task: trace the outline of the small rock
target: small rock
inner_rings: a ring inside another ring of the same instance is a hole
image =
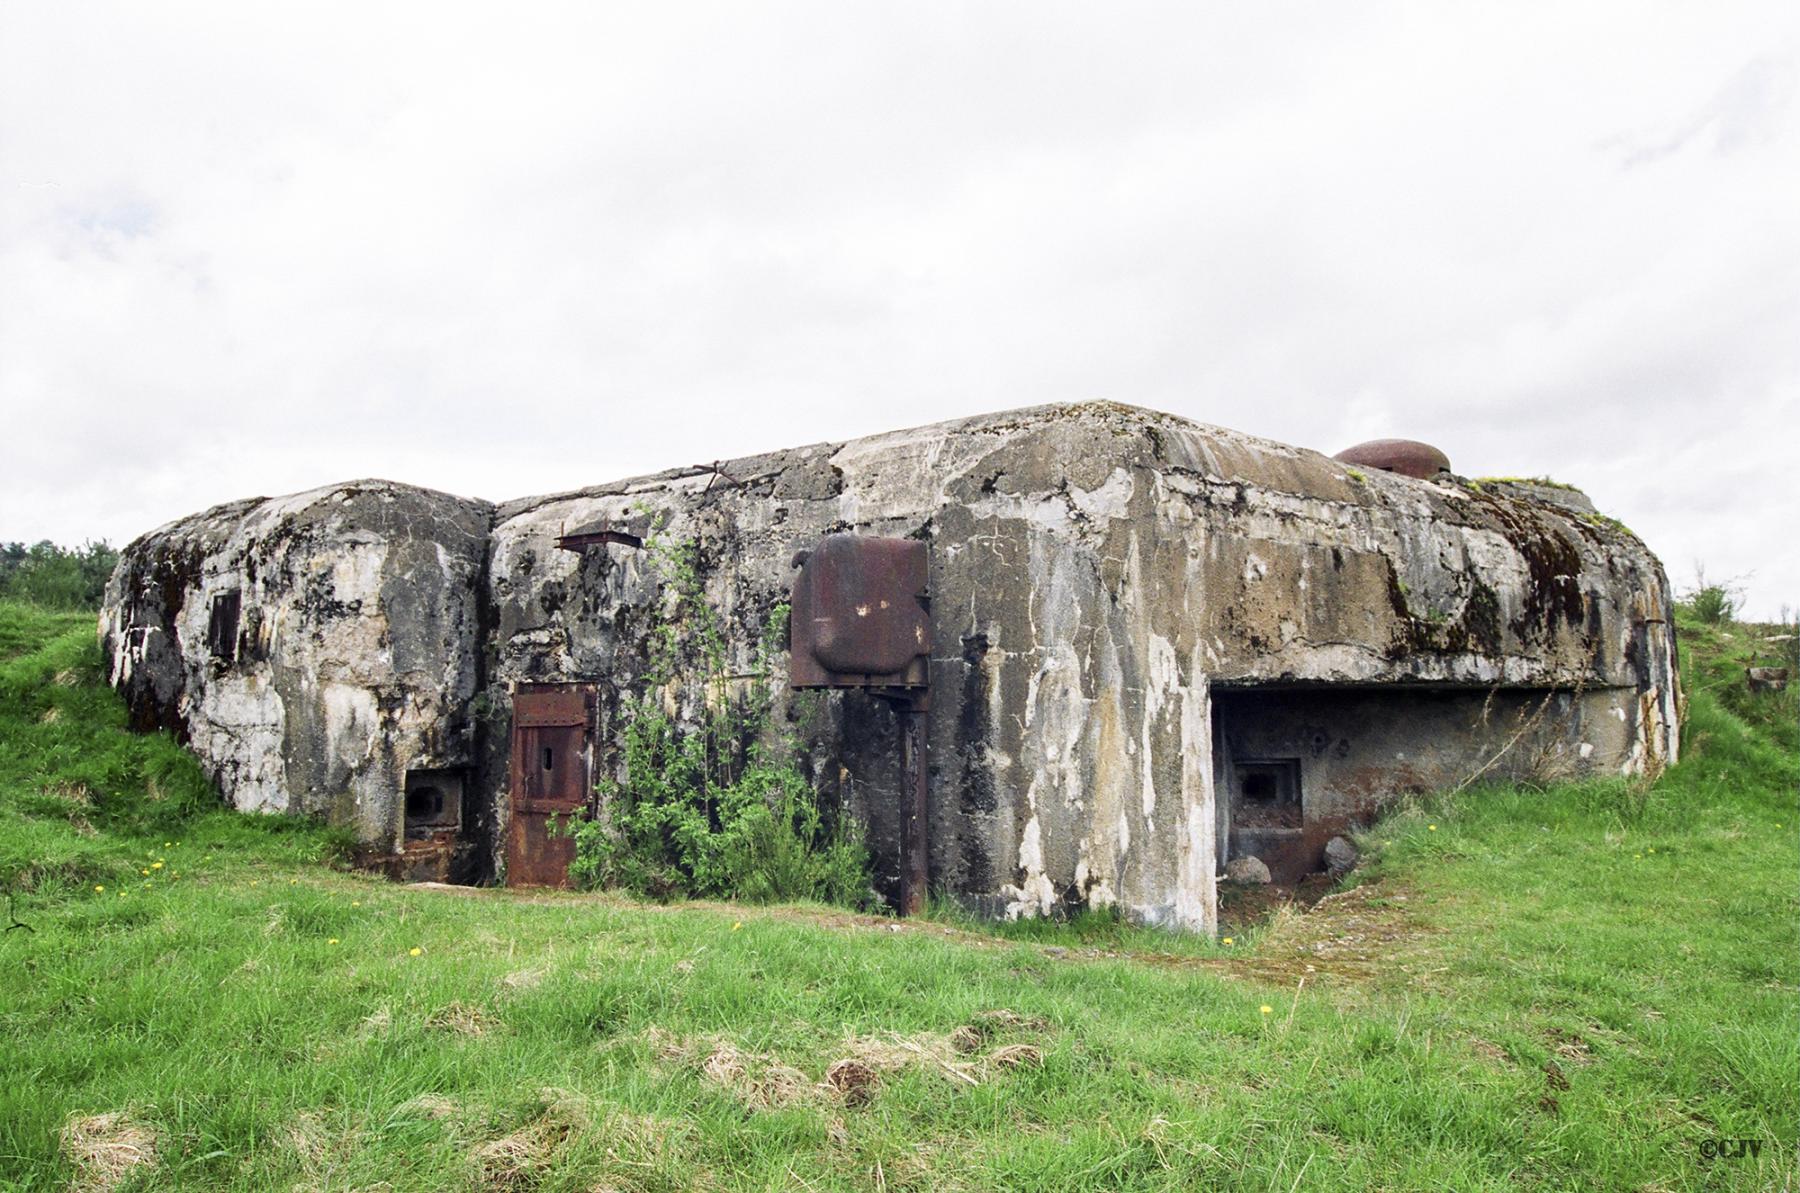
[[[1327,842],[1324,851],[1324,857],[1328,873],[1334,877],[1346,874],[1356,866],[1360,856],[1356,847],[1344,836],[1335,836]]]
[[[1267,884],[1271,882],[1271,875],[1267,865],[1259,858],[1252,855],[1231,859],[1226,868],[1226,879],[1231,882],[1246,884]]]

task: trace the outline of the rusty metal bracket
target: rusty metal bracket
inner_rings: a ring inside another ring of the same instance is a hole
[[[722,478],[734,487],[743,487],[744,483],[726,473],[723,467],[723,461],[715,461],[709,464],[699,464],[695,466],[699,470],[713,473],[702,493],[709,493],[716,481]]]
[[[555,540],[558,548],[580,554],[585,553],[586,549],[595,545],[616,544],[635,549],[642,547],[642,537],[615,526],[610,519],[602,519],[571,532],[565,532]]]

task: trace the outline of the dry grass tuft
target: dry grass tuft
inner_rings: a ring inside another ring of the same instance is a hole
[[[509,973],[502,978],[502,985],[509,990],[523,990],[530,989],[540,984],[546,976],[546,970],[539,968],[526,968]]]
[[[92,791],[84,784],[75,782],[55,781],[40,787],[38,794],[78,808],[90,807],[93,802]]]
[[[979,1030],[969,1025],[962,1025],[950,1032],[949,1041],[953,1049],[959,1054],[970,1055],[980,1051],[986,1041],[985,1035]]]
[[[787,1106],[806,1100],[814,1091],[813,1083],[804,1073],[767,1054],[744,1052],[728,1041],[718,1041],[700,1066],[703,1078],[727,1090],[740,1101],[755,1108],[767,1108]]]
[[[65,1123],[59,1135],[63,1153],[77,1171],[70,1188],[77,1193],[107,1193],[128,1179],[136,1169],[155,1163],[158,1154],[154,1131],[122,1112],[111,1112],[92,1116],[72,1118]]]
[[[1043,1064],[1043,1053],[1041,1049],[1032,1044],[1016,1043],[1003,1046],[993,1051],[987,1058],[988,1063],[995,1067],[1004,1069],[1015,1068],[1041,1068]]]
[[[1485,1059],[1498,1064],[1504,1064],[1510,1062],[1510,1056],[1504,1048],[1492,1042],[1479,1037],[1471,1037],[1470,1046],[1475,1053]]]
[[[314,1110],[300,1111],[276,1136],[281,1146],[295,1154],[309,1171],[314,1169],[324,1160],[331,1149],[331,1141],[321,1112]]]
[[[716,1035],[688,1040],[653,1025],[642,1037],[659,1059],[693,1067],[701,1079],[724,1090],[750,1108],[765,1109],[821,1101],[839,1101],[852,1108],[866,1105],[880,1092],[883,1074],[919,1069],[968,1086],[979,1086],[1002,1070],[1042,1066],[1044,1053],[1037,1045],[1019,1042],[1007,1043],[977,1060],[972,1054],[987,1046],[986,1036],[971,1024],[949,1034],[919,1033],[911,1035],[851,1036],[817,1082],[774,1055],[744,1050],[730,1040]],[[1006,1012],[996,1022],[1037,1027],[1043,1022]]]
[[[973,1018],[971,1026],[987,1035],[1002,1032],[1022,1032],[1041,1033],[1049,1030],[1050,1024],[1043,1017],[1023,1015],[1006,1008],[998,1008],[978,1013]]]
[[[666,1061],[679,1061],[689,1059],[692,1051],[688,1044],[679,1037],[659,1026],[652,1025],[643,1032],[643,1039],[657,1058]]]
[[[891,1034],[884,1037],[852,1037],[848,1044],[851,1057],[879,1071],[897,1071],[911,1067],[923,1068],[962,1084],[978,1087],[982,1080],[980,1072],[962,1059],[950,1036],[933,1033],[918,1033],[910,1036]]]
[[[1564,1060],[1579,1066],[1592,1063],[1594,1059],[1589,1042],[1578,1034],[1552,1028],[1546,1033],[1549,1043],[1556,1055]]]
[[[414,1097],[396,1107],[398,1113],[437,1120],[452,1120],[461,1117],[463,1109],[461,1103],[455,1099],[439,1094],[426,1093]]]
[[[880,1081],[878,1073],[869,1065],[854,1058],[843,1058],[830,1065],[824,1075],[823,1084],[842,1097],[846,1105],[854,1107],[865,1105],[872,1099],[879,1088]]]
[[[481,1007],[454,1001],[429,1015],[424,1022],[426,1027],[471,1037],[480,1037],[495,1026],[495,1021]]]
[[[523,1189],[535,1185],[550,1169],[557,1153],[569,1139],[592,1126],[591,1106],[587,1100],[571,1091],[547,1086],[539,1092],[540,1106],[538,1113],[514,1131],[489,1141],[476,1149],[473,1158],[479,1180],[483,1188],[499,1190]]]

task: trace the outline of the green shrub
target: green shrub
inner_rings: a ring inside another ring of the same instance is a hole
[[[735,691],[726,679],[728,647],[723,617],[705,599],[695,542],[653,539],[645,545],[654,568],[662,572],[669,596],[649,630],[649,663],[638,690],[623,709],[623,775],[597,783],[600,810],[567,826],[577,845],[570,876],[581,885],[618,887],[658,898],[708,896],[760,901],[808,898],[860,906],[870,899],[867,853],[844,810],[825,806],[794,762],[794,741],[772,725],[771,663],[785,638],[788,609],[782,604],[772,610],[758,644],[747,690]],[[688,717],[664,702],[668,692],[699,698]]]
[[[1692,592],[1688,599],[1696,617],[1706,624],[1718,625],[1730,622],[1735,612],[1735,601],[1726,588],[1720,585],[1707,585]]]
[[[63,610],[97,609],[103,597],[105,587],[119,556],[105,541],[85,543],[81,548],[63,548],[45,540],[28,548],[20,542],[0,544],[0,597],[26,602],[48,609]]]
[[[1714,582],[1708,580],[1703,565],[1696,563],[1694,585],[1681,595],[1680,603],[1686,606],[1695,619],[1705,624],[1716,626],[1729,624],[1735,617],[1742,592],[1742,580]]]

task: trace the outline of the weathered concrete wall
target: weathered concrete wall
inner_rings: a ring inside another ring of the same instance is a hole
[[[494,856],[505,831],[510,696],[517,682],[586,682],[597,686],[599,765],[618,768],[619,709],[645,685],[646,637],[668,590],[649,553],[616,544],[562,551],[557,536],[601,519],[696,545],[705,592],[728,621],[729,683],[766,684],[802,739],[802,765],[867,824],[888,894],[895,883],[899,771],[893,714],[861,693],[790,699],[783,660],[762,676],[749,674],[772,609],[787,599],[793,554],[836,530],[923,538],[932,548],[931,862],[933,883],[994,915],[1040,914],[1064,905],[1118,906],[1139,920],[1210,930],[1231,815],[1215,786],[1213,685],[1229,703],[1255,684],[1404,689],[1458,742],[1432,774],[1452,775],[1493,746],[1496,727],[1466,716],[1497,688],[1502,706],[1545,688],[1584,692],[1546,739],[1565,743],[1557,765],[1632,773],[1676,755],[1676,694],[1667,580],[1640,541],[1577,503],[1515,487],[1362,473],[1317,453],[1113,404],[1017,411],[648,476],[497,508],[424,494],[402,526],[373,517],[399,486],[357,486],[337,521],[311,513],[339,490],[225,507],[158,532],[128,549],[106,617],[118,673],[140,723],[183,727],[239,805],[328,811],[374,837],[398,833],[394,784],[408,766],[475,766],[470,793]],[[208,600],[229,583],[276,628],[266,666],[237,678],[215,674],[204,653]],[[1384,766],[1373,746],[1365,759],[1370,799],[1417,784],[1419,770]],[[439,563],[394,565],[396,544]],[[1370,720],[1361,738],[1399,740]],[[692,710],[698,688],[668,698]]]
[[[468,705],[477,688],[479,594],[491,506],[388,482],[355,482],[282,498],[230,503],[155,530],[126,547],[108,591],[99,630],[135,727],[167,727],[186,740],[232,805],[245,810],[304,812],[353,828],[362,841],[377,848],[399,847],[405,774],[409,768],[466,767],[475,761]],[[216,596],[238,593],[238,626],[221,658],[209,642]]]
[[[1066,904],[1119,905],[1141,920],[1209,927],[1221,821],[1213,789],[1211,681],[1630,689],[1631,747],[1581,761],[1631,770],[1675,750],[1667,587],[1656,561],[1629,534],[1573,510],[1503,493],[1350,470],[1319,454],[1143,411],[1102,404],[1015,412],[723,463],[724,476],[694,468],[501,507],[492,544],[492,691],[520,679],[601,679],[612,711],[640,680],[647,609],[661,597],[646,557],[615,545],[580,556],[553,548],[557,533],[604,517],[700,542],[710,598],[732,618],[735,670],[746,670],[765,615],[787,593],[792,555],[831,531],[924,537],[933,548],[932,879],[992,913],[1041,913]],[[892,717],[862,696],[833,696],[806,750],[817,783],[840,790],[870,826],[891,887],[898,784]]]

